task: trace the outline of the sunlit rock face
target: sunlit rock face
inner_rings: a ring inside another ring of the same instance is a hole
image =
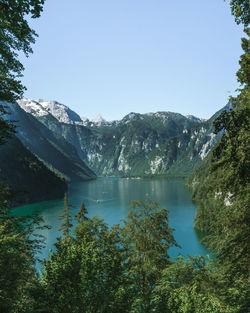
[[[46,116],[50,114],[54,117],[60,122],[70,124],[82,124],[83,122],[79,115],[73,111],[68,107],[56,101],[47,101],[40,99],[36,100],[26,99],[26,98],[17,101],[21,108],[25,110],[27,112],[37,117],[44,116]]]

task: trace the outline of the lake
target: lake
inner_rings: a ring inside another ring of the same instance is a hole
[[[96,180],[84,182],[72,183],[69,188],[68,197],[69,203],[74,206],[74,213],[78,210],[83,200],[90,216],[91,217],[95,215],[102,217],[109,225],[120,223],[120,219],[125,219],[128,211],[131,200],[144,200],[147,196],[152,200],[159,202],[160,206],[169,210],[169,223],[171,227],[175,229],[174,234],[175,239],[182,248],[170,248],[169,253],[171,257],[175,257],[179,254],[184,256],[191,255],[206,255],[210,253],[200,242],[199,234],[193,228],[196,207],[191,201],[191,194],[184,186],[184,179],[152,178],[141,179],[131,178],[101,178]],[[49,254],[49,249],[54,249],[53,245],[60,234],[59,229],[61,221],[57,220],[61,210],[65,208],[64,207],[63,199],[55,200],[22,206],[15,209],[15,213],[19,215],[28,215],[37,211],[42,216],[46,224],[51,226],[51,230],[43,230],[42,233],[46,238],[46,246],[42,251],[42,258],[47,258]]]

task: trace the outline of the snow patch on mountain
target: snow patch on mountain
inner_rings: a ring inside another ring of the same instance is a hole
[[[71,124],[75,124],[77,122],[82,122],[82,121],[79,115],[70,109],[65,105],[59,103],[55,101],[49,101],[39,100],[39,103],[51,114],[59,121],[63,123]]]
[[[49,112],[38,102],[37,101],[25,98],[26,99],[17,100],[18,105],[26,112],[38,117],[45,116],[49,114]]]
[[[82,120],[79,115],[67,107],[67,106],[60,103],[56,101],[46,101],[41,99],[35,100],[25,98],[23,99],[17,101],[17,102],[22,109],[31,114],[37,117],[40,117],[45,116],[50,114],[60,122],[68,124],[82,124]]]

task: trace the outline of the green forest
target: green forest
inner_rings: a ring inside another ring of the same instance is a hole
[[[7,313],[118,313],[149,313],[153,312],[166,313],[249,313],[249,220],[249,156],[250,136],[249,132],[250,100],[249,82],[250,78],[249,35],[249,0],[231,0],[229,4],[236,23],[244,26],[245,36],[242,40],[243,53],[239,61],[239,69],[236,74],[240,86],[236,97],[229,98],[233,108],[224,112],[214,121],[215,133],[224,132],[221,137],[200,166],[188,178],[186,182],[198,207],[194,227],[208,234],[203,238],[203,243],[215,253],[216,259],[208,259],[202,256],[185,258],[181,257],[171,261],[168,252],[169,247],[178,245],[173,236],[173,229],[169,226],[168,211],[158,203],[149,199],[131,201],[129,214],[121,226],[115,225],[110,228],[103,220],[97,217],[89,218],[87,209],[83,203],[74,217],[66,193],[64,199],[65,206],[60,216],[62,236],[57,239],[55,252],[51,252],[49,259],[41,261],[43,265],[41,272],[37,273],[35,268],[37,251],[45,244],[43,238],[35,234],[35,230],[47,227],[39,216],[16,217],[12,215],[12,207],[16,196],[11,187],[0,181],[0,312]],[[23,66],[18,59],[18,53],[22,51],[27,55],[32,52],[31,45],[35,41],[36,33],[30,27],[26,17],[39,18],[45,0],[0,0],[0,100],[12,102],[21,97],[25,88],[21,83],[19,78],[23,70]],[[4,145],[15,133],[15,127],[12,121],[7,121],[3,118],[7,113],[4,106],[0,106],[0,144]],[[73,228],[73,221],[77,223]]]

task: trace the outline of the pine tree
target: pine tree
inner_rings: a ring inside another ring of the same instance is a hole
[[[59,220],[61,220],[63,221],[61,225],[60,226],[59,230],[63,232],[64,236],[65,236],[68,238],[70,235],[70,230],[73,225],[72,222],[72,210],[73,206],[72,205],[68,203],[68,198],[66,193],[65,192],[64,198],[64,202],[65,208],[60,212],[63,214],[59,215]]]
[[[82,221],[84,221],[88,219],[86,215],[88,214],[88,212],[83,201],[82,202],[78,213],[75,214],[75,218],[78,222],[79,224]]]

